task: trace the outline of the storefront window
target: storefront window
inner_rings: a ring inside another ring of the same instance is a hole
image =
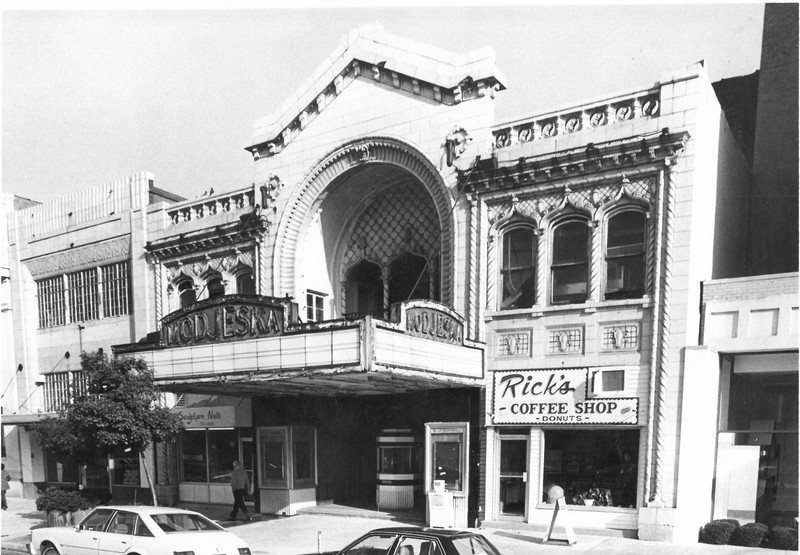
[[[99,488],[107,488],[109,479],[107,467],[108,463],[106,458],[96,459],[91,464],[81,465],[72,458],[60,457],[45,451],[45,478],[47,482],[57,482],[71,484],[79,484],[86,487]]]
[[[229,478],[232,468],[233,462],[238,459],[238,448],[237,435],[235,430],[227,429],[223,430],[209,429],[207,433],[208,449],[209,473],[211,482],[229,482]]]
[[[636,508],[636,503],[639,439],[639,430],[554,430],[545,432],[545,452],[543,493],[553,484],[564,489],[566,503],[576,505],[625,507]]]
[[[227,482],[232,468],[232,462],[238,458],[238,437],[236,429],[190,429],[184,431],[182,435],[182,467],[183,471],[182,482]]]
[[[798,515],[798,386],[797,353],[777,353],[760,355],[739,355],[724,361],[721,384],[721,418],[717,449],[716,485],[714,507],[714,518],[735,518],[743,522],[758,522],[771,526],[792,524]]]
[[[205,436],[205,429],[199,430],[185,430],[182,435],[182,464],[183,468],[182,481],[187,482],[208,482],[206,455]]]
[[[114,457],[114,463],[113,480],[115,485],[140,486],[140,472],[139,459],[137,454],[128,453]]]

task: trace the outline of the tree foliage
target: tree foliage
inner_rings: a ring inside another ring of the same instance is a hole
[[[183,425],[179,416],[158,405],[159,392],[155,385],[152,372],[143,359],[130,357],[109,359],[103,352],[82,353],[81,365],[87,385],[84,393],[75,397],[60,413],[58,418],[48,418],[35,425],[34,432],[46,449],[60,455],[75,457],[80,462],[88,462],[96,458],[126,450],[143,453],[153,441],[173,441]]]

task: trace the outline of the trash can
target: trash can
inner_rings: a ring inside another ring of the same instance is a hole
[[[450,528],[454,526],[454,517],[453,496],[453,492],[428,492],[428,526],[442,528]]]

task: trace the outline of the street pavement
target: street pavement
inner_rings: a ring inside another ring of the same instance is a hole
[[[206,507],[198,508],[205,514],[249,543],[254,555],[303,555],[332,554],[366,532],[377,528],[410,524],[401,520],[393,520],[384,513],[374,513],[374,517],[326,514],[303,514],[286,517],[257,515],[253,522],[227,521],[227,507]],[[544,544],[542,531],[487,527],[480,531],[505,555],[592,553],[596,554],[653,554],[726,555],[752,553],[769,554],[767,550],[727,546],[715,546],[702,544],[684,545],[641,541],[609,536],[578,534],[576,544],[570,545],[560,542]],[[8,498],[9,509],[0,513],[0,522],[2,555],[18,555],[25,552],[31,529],[46,526],[42,513],[36,511],[33,499]],[[370,515],[363,510],[361,515]]]

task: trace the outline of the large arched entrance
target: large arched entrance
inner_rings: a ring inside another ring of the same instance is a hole
[[[422,154],[394,139],[371,139],[349,144],[332,153],[315,168],[295,194],[279,230],[276,248],[280,271],[275,279],[279,293],[292,295],[307,307],[300,313],[308,319],[358,318],[367,314],[383,318],[387,317],[391,303],[414,299],[436,300],[452,306],[453,230],[451,200],[440,174]]]

